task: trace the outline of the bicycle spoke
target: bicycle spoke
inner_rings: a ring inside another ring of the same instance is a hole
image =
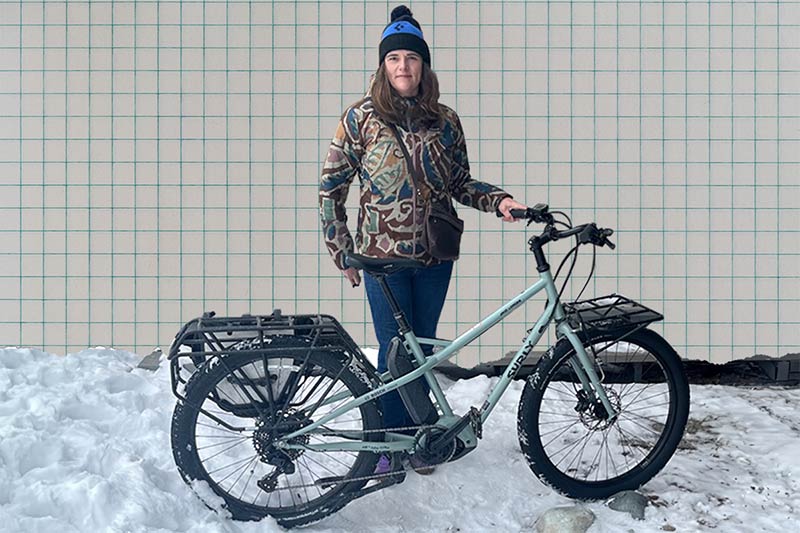
[[[558,431],[555,435],[548,441],[542,443],[544,447],[548,447],[552,443],[561,436],[565,434],[568,430],[578,425],[580,422],[576,420],[575,422],[572,422],[565,425],[563,430],[557,431],[561,428],[556,428],[546,433],[541,434],[541,436],[549,436]]]
[[[608,452],[608,448],[606,445],[606,435],[604,434],[601,444],[597,446],[597,450],[588,467],[584,476],[584,478],[588,478],[590,474],[594,471],[600,472],[600,458],[604,451]],[[595,480],[598,478],[595,476]]]
[[[644,408],[633,410],[625,409],[620,415],[622,418],[633,421],[638,421],[647,422],[653,425],[657,425],[660,431],[665,422],[666,412],[657,415],[655,414],[640,414],[640,411],[650,411]],[[650,431],[654,431],[651,427]]]
[[[580,452],[575,455],[573,460],[569,463],[568,463],[566,471],[577,470],[574,466],[576,462],[579,464],[587,445],[591,437],[591,433],[586,433],[584,436],[577,440],[574,444],[570,446],[570,450],[574,450],[578,448]],[[565,458],[570,456],[570,454],[566,454]],[[556,465],[557,467],[563,460]],[[553,455],[556,455],[560,452],[555,452],[557,453]],[[566,448],[562,448],[563,451]]]
[[[224,449],[217,452],[212,455],[205,458],[206,461],[209,461],[220,455],[225,453],[239,446],[243,443],[248,442],[249,439],[244,439],[240,441],[239,441],[232,445],[227,448]]]
[[[606,453],[606,471],[605,478],[608,479],[613,476],[611,476],[608,470],[608,465],[611,465],[613,468],[614,476],[616,476],[619,472],[614,459],[614,455],[611,451],[611,446],[607,445],[609,433],[604,433],[604,444],[603,448]],[[595,481],[599,479],[599,477],[595,477]]]
[[[325,470],[332,475],[335,476],[339,475],[339,472],[337,472],[313,458],[309,456],[303,456],[303,460],[312,462],[316,465]],[[350,468],[350,465],[346,463],[339,460],[336,460],[339,464],[346,468]],[[320,476],[323,477],[325,476]]]
[[[566,451],[571,451],[585,442],[589,438],[589,434],[585,434],[574,442],[570,442],[566,444],[560,448],[557,449],[550,455],[554,457],[559,455]],[[546,444],[543,443],[544,448],[548,448],[549,444],[553,443],[558,436],[557,436],[552,439]],[[570,455],[566,452],[566,456]],[[577,423],[572,425],[577,426]]]
[[[641,423],[639,419],[650,420],[643,417],[635,417],[625,416],[624,419],[634,425],[648,432],[656,435],[660,435],[660,431],[656,431],[656,430]]]
[[[250,462],[246,464],[237,478],[235,479],[231,485],[231,491],[235,487],[244,474],[250,469],[251,475],[252,476],[253,471],[250,467],[258,458],[257,456],[253,456]],[[246,490],[247,486],[246,483],[242,491]],[[220,483],[225,480],[224,479],[219,481]]]
[[[249,461],[253,458],[248,456],[247,458],[236,461],[232,463],[221,466],[218,468],[208,471],[208,474],[211,475],[221,471]]]
[[[242,490],[238,497],[239,497],[240,500],[243,500],[245,496],[245,493],[251,482],[255,474],[255,468],[251,468],[250,473],[242,488]],[[258,458],[254,457],[254,461]]]
[[[629,404],[638,402],[639,401],[644,401],[644,399],[640,399],[642,395],[645,391],[649,389],[651,387],[644,386],[646,387],[641,387],[641,389],[637,392],[635,394],[632,399],[628,400]],[[622,393],[620,393],[620,397],[622,397]],[[652,397],[659,395],[657,394]]]
[[[250,440],[246,437],[242,437],[240,438],[229,438],[228,440],[220,442],[215,442],[214,444],[210,444],[205,446],[197,446],[197,450],[199,451],[221,446],[234,442],[237,444]]]
[[[303,469],[302,465],[303,461],[299,460],[296,463],[297,469],[296,473],[297,473],[300,479],[300,487],[302,487],[305,495],[305,501],[310,501],[308,493],[308,485],[303,476]]]
[[[640,450],[635,449],[638,448],[631,444],[636,441],[636,438],[627,436],[625,432],[620,425],[615,427],[616,431],[618,434],[618,438],[620,442],[620,445],[623,449],[623,453],[621,454],[624,458],[628,456],[633,457],[636,455],[640,455],[643,459],[647,454]],[[627,454],[626,456],[625,451],[627,446]]]

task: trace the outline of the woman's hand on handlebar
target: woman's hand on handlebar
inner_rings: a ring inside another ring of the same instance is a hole
[[[524,210],[527,208],[525,205],[521,204],[515,200],[511,197],[507,197],[502,200],[498,206],[498,210],[502,216],[503,221],[508,222],[514,222],[519,220],[511,215],[510,211],[513,209],[519,209]]]

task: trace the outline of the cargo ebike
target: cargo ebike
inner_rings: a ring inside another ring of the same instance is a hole
[[[410,466],[399,458],[415,455],[429,466],[455,461],[476,448],[488,417],[548,327],[554,326],[556,342],[543,353],[525,382],[518,409],[517,429],[521,449],[535,475],[554,489],[576,499],[599,499],[645,484],[667,464],[681,439],[689,411],[689,389],[680,358],[668,342],[647,326],[664,318],[658,312],[619,294],[565,303],[560,300],[571,266],[559,292],[543,249],[547,243],[573,237],[576,243],[561,263],[562,267],[571,255],[573,267],[580,246],[615,248],[608,237],[614,232],[591,223],[573,226],[566,215],[543,204],[511,212],[515,218],[544,224],[543,232],[528,239],[539,280],[453,340],[417,338],[383,278],[400,269],[422,266],[412,259],[376,259],[351,254],[348,264],[374,275],[388,298],[398,324],[398,335],[388,352],[390,371],[380,375],[336,319],[327,315],[285,315],[276,309],[272,314],[219,317],[210,312],[185,324],[176,336],[169,354],[172,388],[178,398],[171,429],[173,455],[182,477],[201,495],[217,494],[235,519],[256,520],[270,515],[287,528],[319,520],[359,497],[401,482]],[[460,414],[452,410],[433,370],[542,290],[546,296],[545,307],[482,405]],[[383,428],[379,397],[391,390],[398,391],[416,423],[412,427]],[[381,453],[398,459],[394,470],[376,475],[375,466]],[[436,347],[429,356],[424,345]]]

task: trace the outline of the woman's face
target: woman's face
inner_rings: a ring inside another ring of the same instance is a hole
[[[387,76],[393,88],[403,97],[412,97],[418,94],[422,71],[422,59],[420,55],[415,52],[407,50],[393,50],[385,56],[384,63]]]

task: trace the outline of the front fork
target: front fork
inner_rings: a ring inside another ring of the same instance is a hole
[[[557,327],[557,331],[562,335],[567,338],[572,345],[576,353],[577,361],[574,358],[570,360],[570,364],[581,382],[583,390],[588,396],[588,400],[594,403],[598,398],[608,414],[608,420],[612,421],[620,414],[612,405],[596,371],[591,357],[590,357],[577,334],[571,329],[566,321],[561,321]]]

